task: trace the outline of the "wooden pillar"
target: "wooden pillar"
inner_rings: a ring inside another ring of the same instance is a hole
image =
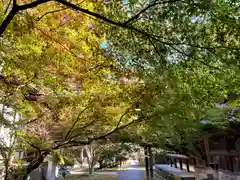
[[[149,165],[150,173],[150,177],[152,180],[154,175],[153,168],[153,157],[152,153],[151,146],[148,146],[149,160]]]
[[[190,172],[189,164],[189,160],[186,160],[187,173],[188,172]]]
[[[148,149],[145,145],[144,150],[145,158],[145,162],[146,176],[147,180],[149,180],[149,170],[148,157]]]
[[[180,165],[180,169],[183,170],[183,167],[182,160],[179,161]]]
[[[177,168],[177,160],[178,159],[174,158],[174,167]]]

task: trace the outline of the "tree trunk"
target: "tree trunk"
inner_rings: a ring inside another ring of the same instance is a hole
[[[148,146],[149,158],[149,163],[150,173],[150,177],[152,180],[154,175],[153,168],[153,158],[151,146]]]
[[[92,151],[94,150],[90,149],[91,147],[90,146],[86,146],[86,151],[88,164],[89,170],[89,174],[92,174],[93,173],[94,161],[94,153]]]
[[[5,158],[5,164],[4,162],[5,166],[5,169],[4,180],[8,180],[8,178],[9,174],[8,176],[9,168],[9,161],[10,161],[8,157],[6,160]]]
[[[147,180],[149,180],[149,171],[148,158],[148,148],[146,147],[144,147],[145,161],[145,162],[146,176]]]
[[[89,166],[89,174],[93,174],[94,170],[94,158],[93,158],[90,165]]]
[[[84,149],[83,147],[81,150],[81,169],[83,167],[84,157],[83,153]]]

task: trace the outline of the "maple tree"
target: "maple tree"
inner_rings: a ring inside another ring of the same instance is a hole
[[[11,28],[12,32],[3,37],[3,43],[9,43],[8,45],[4,44],[1,49],[2,53],[2,92],[8,97],[3,101],[9,103],[8,105],[21,113],[21,118],[18,122],[8,124],[16,131],[17,141],[16,149],[27,152],[35,152],[36,157],[29,156],[31,162],[25,167],[19,167],[14,172],[9,171],[7,179],[25,179],[29,173],[40,165],[47,155],[60,148],[90,144],[93,140],[103,139],[115,132],[134,123],[144,118],[137,117],[134,109],[135,103],[139,100],[128,95],[137,87],[132,84],[126,84],[119,79],[128,71],[120,67],[111,56],[105,57],[105,53],[99,47],[100,43],[103,39],[95,32],[97,28],[88,31],[89,18],[77,16],[68,10],[56,14],[50,18],[42,18],[40,22],[34,19],[33,15],[42,13],[41,9],[35,9],[30,12],[25,12],[22,18],[27,19],[21,24],[15,24]],[[91,4],[84,4],[91,8]],[[30,27],[27,33],[23,32]],[[15,126],[24,128],[15,129]],[[82,26],[82,30],[79,29],[78,26]],[[80,22],[78,18],[82,18]]]

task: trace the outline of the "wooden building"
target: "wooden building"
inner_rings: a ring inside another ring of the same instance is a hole
[[[240,180],[240,123],[233,122],[229,122],[229,126],[224,129],[220,129],[213,126],[207,130],[206,136],[204,136],[204,143],[205,153],[206,159],[198,159],[195,157],[190,157],[185,155],[173,154],[167,154],[168,166],[164,165],[156,165],[156,171],[159,176],[163,177],[171,177],[168,179],[175,179],[175,177],[180,177],[180,179],[213,180],[213,179],[224,180]]]
[[[193,156],[188,156],[176,154],[167,154],[168,161],[168,165],[164,164],[156,165],[156,174],[161,178],[172,180],[176,179],[199,180],[240,180],[240,120],[239,115],[240,111],[240,107],[238,106],[231,108],[228,106],[230,102],[240,98],[240,93],[230,95],[227,99],[220,103],[216,103],[218,108],[227,108],[228,112],[228,121],[226,127],[222,127],[216,126],[209,120],[202,120],[201,122],[204,133],[202,140],[199,141],[196,147],[199,151],[200,159]],[[184,154],[194,154],[182,150],[178,151],[177,149],[173,151],[177,152],[176,153],[180,152]]]
[[[204,143],[206,151],[207,160],[207,164],[211,167],[216,170],[223,170],[231,172],[235,172],[240,173],[240,124],[236,123],[230,122],[229,127],[224,131],[217,130],[212,128],[212,132],[207,135],[204,139]]]

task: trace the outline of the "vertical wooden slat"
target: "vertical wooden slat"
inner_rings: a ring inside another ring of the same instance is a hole
[[[234,168],[233,157],[231,156],[229,157],[230,167],[231,171],[234,172]]]
[[[180,169],[183,170],[183,167],[182,160],[179,161],[180,165]]]
[[[174,165],[176,169],[177,167],[177,160],[178,159],[174,158]]]
[[[187,168],[187,172],[190,172],[189,164],[189,160],[187,160],[186,163]]]

